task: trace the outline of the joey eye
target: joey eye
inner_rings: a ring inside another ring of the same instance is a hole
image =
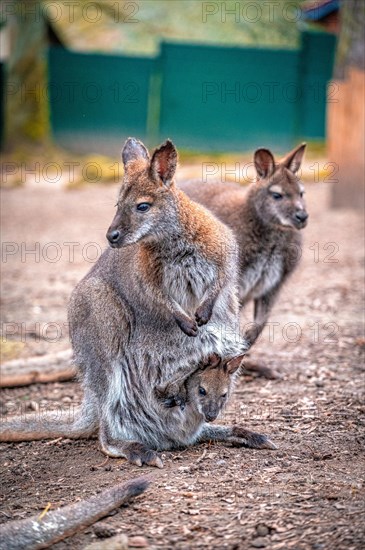
[[[222,398],[226,398],[227,396],[227,392],[221,395]]]
[[[283,196],[281,193],[273,192],[271,194],[274,200],[280,200],[284,197]]]
[[[202,387],[200,385],[199,390],[199,395],[205,396],[206,394],[206,390]]]
[[[301,191],[300,193],[300,197],[303,198],[304,194],[304,191]]]
[[[138,203],[136,207],[137,211],[142,212],[146,212],[150,209],[151,205],[150,203],[145,202],[143,203]]]

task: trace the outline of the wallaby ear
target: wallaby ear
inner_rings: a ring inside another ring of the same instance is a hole
[[[199,368],[203,370],[208,369],[213,369],[218,367],[221,362],[221,358],[218,354],[212,353],[201,362]]]
[[[261,148],[256,150],[254,154],[254,162],[257,173],[260,178],[264,178],[268,177],[272,175],[275,169],[275,162],[274,158],[272,154],[268,149]]]
[[[128,138],[125,143],[122,150],[122,160],[125,167],[130,161],[140,159],[144,159],[148,161],[150,157],[148,151],[142,142],[134,138]]]
[[[230,360],[226,363],[225,368],[228,374],[231,375],[235,373],[241,365],[244,358],[244,355],[240,355]]]
[[[283,158],[278,162],[282,165],[295,174],[300,168],[306,147],[306,143],[302,143],[302,144],[291,151]]]
[[[170,186],[176,170],[178,157],[177,151],[173,143],[168,139],[165,143],[155,150],[152,157],[150,168],[151,177],[157,182],[161,182],[168,187]]]

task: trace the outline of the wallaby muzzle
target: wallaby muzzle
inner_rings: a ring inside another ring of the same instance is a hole
[[[128,234],[128,231],[121,227],[120,217],[116,218],[118,219],[114,219],[107,232],[106,237],[109,243],[112,248],[120,248],[124,246],[124,243]]]
[[[217,417],[219,413],[219,411],[217,410],[212,410],[204,411],[203,409],[203,412],[206,422],[213,422]]]
[[[111,230],[110,232],[109,230],[106,236],[108,240],[111,247],[118,247],[118,243],[120,242],[121,238],[121,232],[118,230]]]
[[[304,210],[299,210],[294,214],[293,219],[294,224],[297,229],[301,229],[305,227],[307,224],[308,217],[308,213]]]

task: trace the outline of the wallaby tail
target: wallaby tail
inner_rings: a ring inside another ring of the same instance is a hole
[[[29,441],[45,439],[51,439],[59,437],[65,437],[74,439],[91,437],[97,430],[98,426],[98,420],[96,411],[94,407],[91,403],[85,403],[80,407],[74,407],[66,409],[62,408],[52,411],[40,412],[14,417],[10,417],[2,416],[0,426],[0,441],[4,442],[19,441]]]
[[[34,550],[49,547],[57,542],[82,530],[105,516],[131,498],[140,494],[148,487],[149,483],[145,478],[136,479],[110,488],[91,498],[48,513],[41,519],[37,516],[9,522],[0,526],[0,550]]]

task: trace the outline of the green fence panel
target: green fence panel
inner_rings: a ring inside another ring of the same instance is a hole
[[[304,139],[321,140],[325,139],[327,96],[328,81],[332,78],[336,46],[336,35],[318,31],[305,31],[301,33],[301,65],[300,76],[301,100],[299,104],[300,110],[300,123],[299,121],[301,135]],[[336,88],[330,89],[329,101],[336,101]]]
[[[336,38],[328,33],[305,31],[302,35],[301,48],[294,50],[229,47],[162,43],[160,57],[148,58],[75,53],[62,48],[49,48],[51,120],[54,136],[62,145],[80,150],[91,150],[114,154],[118,152],[122,141],[129,135],[136,135],[152,146],[170,136],[181,149],[207,151],[246,151],[262,145],[284,151],[303,139],[325,139],[326,89],[332,74]]]
[[[161,50],[160,69],[163,76],[160,112],[160,137],[172,136],[182,148],[206,150],[245,150],[262,145],[285,149],[294,142],[298,133],[298,121],[297,94],[292,92],[298,82],[299,60],[298,51],[242,48],[227,48],[170,44],[164,43]]]
[[[147,135],[148,113],[150,81],[156,59],[147,58],[75,53],[62,48],[51,47],[49,51],[49,88],[51,107],[51,122],[54,135],[57,141],[66,146],[80,150],[91,150],[115,154],[120,148],[121,143],[129,134],[137,135],[144,140]]]

